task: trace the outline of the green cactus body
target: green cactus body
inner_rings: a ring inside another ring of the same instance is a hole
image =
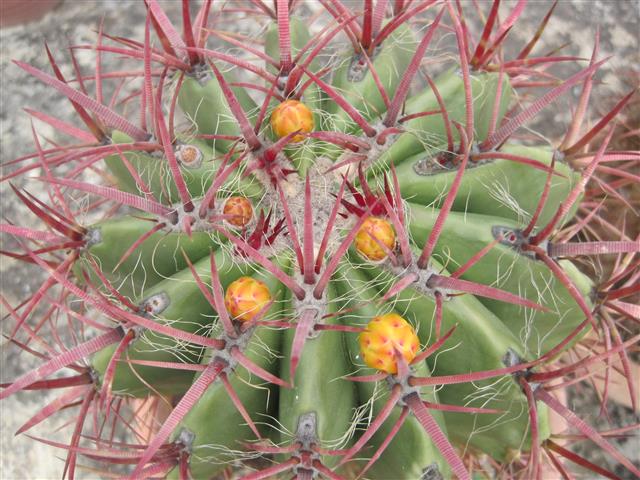
[[[209,135],[223,135],[240,136],[240,131],[218,82],[210,68],[206,65],[199,65],[196,69],[195,74],[185,74],[184,80],[178,96],[178,104],[182,110],[193,123],[200,134]],[[238,95],[238,99],[250,119],[257,114],[256,105],[246,91],[240,88],[234,88],[234,93]],[[225,151],[231,147],[233,141],[222,139],[217,139],[210,142],[216,150]],[[231,80],[232,76],[225,74]]]
[[[495,409],[503,412],[498,414],[475,414],[444,412],[445,423],[452,437],[499,460],[503,460],[514,451],[528,450],[529,421],[527,415],[527,402],[519,386],[509,376],[496,379],[443,386],[438,392],[438,399],[444,404]],[[511,355],[518,359],[524,359],[521,341],[512,334],[502,321],[473,297],[461,296],[445,302],[443,306],[442,332],[457,327],[441,351],[427,360],[433,375],[450,375],[461,372],[467,373],[504,368]],[[430,345],[435,337],[435,303],[432,299],[412,289],[407,289],[397,296],[395,307],[399,313],[419,326],[417,330],[422,342]],[[549,435],[546,411],[541,405],[539,411],[539,430],[541,440]],[[371,278],[376,278],[381,290],[391,277],[375,268],[366,270]],[[433,268],[440,272],[445,270],[434,262]]]
[[[469,445],[502,461],[514,451],[528,451],[530,447],[530,427],[527,413],[528,405],[520,388],[511,377],[487,381],[445,386],[438,392],[441,403],[448,404],[496,409],[504,412],[499,414],[469,414],[450,412],[444,413],[446,423],[451,436],[462,444]],[[430,363],[433,375],[446,375],[462,371],[468,372],[503,368],[509,352],[521,350],[520,342],[506,331],[505,326],[476,300],[462,297],[450,301],[443,309],[443,327],[445,331],[457,324],[459,326],[449,340],[451,346],[460,345],[465,347],[446,351],[432,359]],[[429,302],[419,298],[406,303],[406,315],[424,325],[425,319],[427,324],[421,333],[426,337],[433,332],[433,316],[426,314]],[[545,406],[539,404],[539,439],[543,440],[550,435]],[[401,295],[399,301],[408,300],[413,292],[409,290]]]
[[[327,331],[316,337],[308,339],[294,378],[290,377],[289,368],[291,348],[295,330],[287,330],[284,335],[283,361],[281,363],[281,378],[293,384],[291,389],[283,389],[280,394],[279,419],[287,433],[283,434],[282,441],[290,441],[290,435],[298,430],[299,422],[306,417],[313,420],[317,442],[326,447],[331,448],[339,445],[344,446],[349,437],[349,431],[352,424],[356,400],[355,387],[342,377],[350,373],[347,354],[342,332]],[[333,313],[337,308],[335,290],[331,287],[327,293],[327,313]],[[323,456],[322,460],[325,465],[332,467],[338,462],[336,457]],[[330,322],[337,323],[337,318],[333,317]]]
[[[480,302],[498,316],[515,337],[522,339],[528,352],[533,355],[545,353],[560,343],[584,320],[584,315],[565,287],[560,284],[542,262],[518,251],[512,246],[498,245],[472,267],[461,278],[484,284],[492,284],[503,290],[522,296],[547,307],[549,311],[536,311],[529,309],[523,314],[523,307],[494,300],[479,297]],[[449,216],[435,251],[439,261],[446,265],[452,264],[448,269],[453,270],[462,265],[476,252],[495,240],[498,234],[504,230],[517,231],[517,223],[502,218],[476,214],[452,212]],[[409,203],[410,227],[415,240],[419,243],[426,241],[439,211]],[[578,286],[585,299],[589,298],[592,286],[591,281],[567,260],[559,263]]]
[[[122,294],[132,299],[144,298],[146,290],[188,266],[182,252],[193,262],[205,257],[216,244],[211,235],[201,232],[196,233],[190,238],[178,233],[154,233],[143,242],[124,261],[120,261],[127,251],[137,240],[150,231],[154,224],[150,220],[132,217],[121,217],[100,222],[89,227],[87,234],[88,243],[80,262],[75,265],[78,276],[82,279],[81,268],[87,273],[94,284],[99,285],[100,281],[88,262],[94,260],[112,285]]]
[[[415,479],[429,470],[440,472],[445,478],[449,472],[448,466],[428,435],[413,416],[408,416],[404,424],[380,457],[379,461],[375,462],[367,474],[373,478]],[[344,310],[360,306],[340,318],[345,325],[365,326],[368,321],[388,308],[378,308],[372,303],[378,296],[378,292],[372,285],[364,273],[345,261],[340,270],[338,282],[340,298],[346,299],[343,304]],[[375,398],[371,407],[375,418],[383,407],[388,398],[387,385],[358,382],[356,385],[358,389],[359,403],[363,405]],[[371,438],[370,457],[380,447],[402,413],[400,407],[396,407],[381,429]],[[364,366],[360,357],[360,348],[356,335],[346,337],[350,360],[359,375],[366,375],[375,373],[374,369]],[[426,401],[437,403],[439,399],[433,388],[424,388],[422,398]],[[429,376],[429,371],[426,362],[421,362],[415,367],[416,375]],[[442,429],[446,429],[444,418],[437,412],[433,412]]]
[[[191,453],[189,466],[193,478],[208,478],[227,468],[229,463],[235,461],[239,451],[246,450],[242,443],[254,440],[254,436],[244,420],[233,404],[220,381],[216,381],[207,390],[203,396],[184,419],[176,430],[176,438],[185,437],[190,438],[188,447]],[[256,384],[252,376],[244,367],[238,366],[230,378],[230,382],[245,407],[256,421],[261,423],[269,416],[275,413],[277,395],[273,387],[267,384]],[[257,365],[275,374],[279,363],[273,354],[281,348],[282,333],[278,330],[261,325],[255,329],[245,350],[246,356]],[[265,283],[273,294],[275,302],[264,318],[274,320],[282,313],[285,290],[278,280],[264,271],[256,272],[252,277]],[[169,478],[180,478],[177,469],[170,473]],[[203,355],[203,363],[210,361],[211,353]],[[245,452],[249,459],[253,455],[249,452]],[[216,412],[215,418],[211,412]]]
[[[366,61],[359,55],[353,55],[352,50],[341,59],[337,69],[333,73],[332,85],[343,94],[348,102],[370,120],[380,117],[386,110],[385,105],[376,85],[373,76],[366,65]],[[388,95],[392,97],[400,82],[403,72],[409,64],[417,46],[417,41],[412,31],[405,25],[396,30],[380,47],[371,60],[380,80]],[[340,131],[348,131],[353,130],[354,126],[350,118],[334,103],[328,103],[327,111],[333,115],[334,128]]]
[[[543,191],[547,173],[529,166],[506,160],[493,160],[486,163],[470,166],[468,172],[464,176],[453,206],[455,211],[485,214],[517,221],[526,220],[533,214]],[[404,197],[417,204],[441,206],[442,202],[442,193],[448,191],[455,177],[455,171],[444,170],[434,166],[430,158],[422,154],[410,158],[397,167],[397,175]],[[579,178],[579,174],[563,163],[556,163],[555,169],[561,176],[553,175],[549,198],[540,216],[539,225],[545,225],[555,213],[557,206],[568,194]],[[545,149],[517,146],[504,146],[502,151],[522,155],[539,161],[546,165],[550,165],[552,160],[552,151]]]
[[[209,329],[213,310],[199,289],[189,268],[185,268],[145,291],[145,297],[141,299],[139,304],[142,309],[149,305],[152,311],[151,317],[160,322],[190,333],[206,334]],[[143,365],[127,364],[122,360],[117,366],[112,388],[114,392],[134,396],[147,396],[150,392],[150,386],[162,393],[173,394],[183,392],[191,383],[193,372],[178,370],[167,370],[162,368]],[[173,338],[144,329],[123,354],[123,359],[197,363],[202,356],[202,348],[188,345]],[[240,265],[221,249],[214,253],[219,270],[221,283],[226,285],[246,272],[247,265]],[[102,378],[116,347],[108,347],[95,355],[92,361],[93,368]],[[193,265],[204,283],[210,282],[209,256]]]
[[[407,132],[400,135],[397,139],[380,157],[370,172],[387,171],[389,163],[402,164],[398,167],[399,171],[415,158],[424,159],[426,150],[426,157],[435,157],[446,149],[447,144],[446,129],[443,115],[439,112],[441,108],[434,91],[426,88],[408,100],[405,111],[406,116],[423,112],[437,112],[408,120],[405,127]],[[478,143],[486,139],[493,112],[494,101],[498,93],[499,75],[494,73],[478,73],[470,77],[474,114],[474,141]],[[465,93],[463,81],[460,72],[453,70],[439,76],[434,81],[446,110],[449,121],[464,124],[466,120]],[[507,79],[503,79],[499,106],[496,119],[498,124],[504,117],[513,95],[512,88]],[[450,132],[457,143],[459,140],[459,133],[452,123]],[[407,186],[403,185],[403,195],[405,190]]]
[[[176,184],[173,180],[168,163],[164,161],[162,156],[158,157],[142,152],[123,153],[131,164],[156,200],[165,204],[174,204],[180,200]],[[206,142],[191,138],[184,137],[184,144],[197,148],[203,157],[197,166],[181,166],[181,172],[188,190],[192,196],[197,197],[204,195],[211,185],[222,163],[220,155],[210,146]],[[108,156],[105,161],[111,172],[116,177],[120,189],[130,193],[140,194],[144,193],[138,185],[119,155]],[[234,192],[252,198],[258,198],[262,195],[263,191],[260,185],[250,178],[241,178],[239,172],[226,180],[220,188],[220,191]],[[113,143],[125,143],[131,141],[129,137],[117,131],[112,134]]]

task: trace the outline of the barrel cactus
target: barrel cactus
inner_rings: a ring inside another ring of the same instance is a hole
[[[634,98],[634,90],[594,120],[588,108],[595,75],[602,64],[596,38],[591,59],[532,53],[550,15],[541,19],[538,33],[514,55],[504,47],[526,1],[501,10],[497,0],[486,8],[453,1],[306,1],[182,2],[182,18],[171,18],[156,0],[146,0],[144,39],[129,39],[99,30],[96,45],[74,45],[71,54],[88,49],[96,55],[96,72],[63,75],[58,56],[46,48],[51,72],[16,60],[16,65],[70,100],[84,127],[46,112],[29,112],[75,142],[46,144],[34,131],[35,153],[9,162],[4,177],[22,203],[43,222],[41,230],[20,225],[16,217],[1,225],[18,247],[4,253],[48,274],[40,289],[16,306],[2,300],[8,314],[7,340],[41,359],[41,366],[3,384],[0,399],[24,390],[60,390],[60,394],[24,423],[23,433],[62,410],[77,410],[68,443],[40,439],[66,451],[64,473],[73,479],[81,462],[95,461],[103,471],[136,478],[316,478],[425,479],[566,476],[574,464],[613,479],[617,476],[571,450],[570,437],[560,435],[553,418],[564,418],[575,439],[591,440],[631,474],[640,475],[637,465],[617,450],[608,437],[574,414],[560,393],[574,383],[598,377],[606,405],[610,372],[624,371],[631,404],[637,407],[631,352],[637,346],[638,238],[623,229],[594,227],[599,205],[618,198],[634,209],[625,192],[637,182],[638,151],[610,149],[617,115]],[[576,88],[581,92],[565,132],[554,145],[523,131],[539,113]],[[581,259],[615,259],[608,277],[596,276]],[[550,66],[582,60],[582,66],[564,80],[549,74]],[[128,66],[108,72],[101,64],[108,55],[123,56]],[[33,177],[24,189],[13,185],[25,176]],[[436,45],[448,52],[435,57]]]

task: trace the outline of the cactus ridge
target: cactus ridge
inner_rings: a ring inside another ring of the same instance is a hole
[[[614,372],[624,371],[629,403],[637,408],[631,352],[640,340],[627,326],[637,319],[638,237],[612,224],[595,231],[598,205],[630,205],[624,196],[639,179],[631,172],[640,152],[609,148],[617,140],[614,120],[635,97],[631,91],[590,128],[586,108],[600,61],[598,35],[589,64],[562,81],[551,77],[545,69],[580,59],[557,54],[531,55],[555,4],[529,43],[512,59],[502,49],[526,2],[519,2],[501,18],[499,0],[485,13],[477,42],[466,19],[474,8],[451,1],[303,2],[290,1],[182,4],[181,21],[173,21],[157,0],[145,0],[147,15],[143,42],[105,34],[100,27],[97,44],[73,46],[76,78],[65,78],[51,51],[46,48],[53,75],[20,61],[16,65],[70,100],[84,128],[33,110],[28,112],[79,143],[42,145],[34,129],[35,153],[9,162],[2,181],[15,182],[38,171],[46,199],[10,184],[16,196],[45,226],[38,230],[7,221],[0,230],[14,237],[19,248],[3,254],[35,265],[49,276],[35,293],[15,307],[0,298],[14,324],[7,335],[12,344],[41,358],[42,365],[1,386],[0,400],[23,390],[67,389],[22,426],[21,434],[62,410],[78,407],[69,443],[38,439],[68,452],[63,475],[78,476],[81,457],[100,462],[105,472],[122,463],[126,478],[211,478],[222,474],[252,480],[290,476],[301,479],[540,478],[557,473],[567,476],[567,461],[613,479],[617,476],[569,450],[552,414],[559,416],[633,475],[640,471],[610,440],[571,411],[557,390],[585,380],[594,383],[604,368],[603,409]],[[556,147],[530,138],[522,128],[571,89],[582,90],[567,131]],[[102,72],[101,56],[118,55],[139,63],[139,71]],[[74,49],[98,52],[96,74],[89,78],[78,69]],[[213,26],[233,19],[265,34],[260,47],[250,33],[223,31]],[[615,258],[609,278],[596,278],[588,267],[606,256]],[[103,90],[111,78],[122,78],[109,99]],[[530,99],[530,86],[548,88]],[[67,329],[52,321],[66,315]],[[72,375],[48,378],[67,369]]]

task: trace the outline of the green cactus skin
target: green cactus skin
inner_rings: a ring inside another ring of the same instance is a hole
[[[367,119],[372,120],[381,115],[386,109],[382,98],[377,88],[371,73],[367,67],[362,78],[350,78],[350,69],[352,62],[356,62],[360,59],[350,51],[339,63],[338,67],[333,73],[332,85],[344,94],[349,103],[363,114]],[[412,31],[405,25],[396,30],[371,60],[382,84],[390,96],[398,88],[403,72],[408,66],[417,46],[417,41]],[[354,126],[343,111],[334,103],[329,103],[327,109],[333,116],[334,128],[343,131],[353,130]]]
[[[543,190],[547,172],[505,160],[493,160],[482,164],[472,166],[464,177],[453,205],[454,211],[485,214],[516,221],[521,221],[531,216],[535,210]],[[434,201],[437,207],[442,203],[442,192],[449,190],[456,172],[425,168],[424,160],[430,160],[422,154],[410,158],[397,167],[398,178],[403,194],[414,203],[429,205]],[[556,209],[553,205],[558,205],[569,193],[579,178],[579,174],[563,163],[556,163],[554,170],[563,176],[554,175],[552,180],[549,199],[540,216],[539,224],[543,225],[551,219]],[[551,165],[553,152],[549,150],[515,145],[502,147],[501,151],[527,157],[538,161],[545,165]],[[575,212],[569,211],[566,218],[570,218]]]
[[[186,75],[178,95],[178,104],[185,114],[195,125],[201,134],[212,135],[239,135],[239,131],[224,95],[216,78],[209,67],[202,66],[196,75]],[[256,114],[256,105],[248,94],[242,89],[234,89],[245,112],[250,116]],[[233,142],[223,139],[210,142],[216,150],[225,151],[231,146]]]
[[[211,328],[210,319],[214,312],[194,281],[190,269],[186,268],[146,290],[145,297],[140,299],[139,305],[143,305],[156,297],[162,306],[160,310],[154,317],[158,321],[187,332],[205,334]],[[172,394],[183,392],[191,383],[193,372],[178,370],[173,371],[144,365],[129,365],[120,361],[117,366],[112,388],[114,392],[134,396],[145,396],[149,394],[149,384],[161,393]],[[197,363],[202,356],[202,348],[189,347],[173,338],[146,330],[130,345],[122,358],[159,361]],[[214,253],[221,283],[227,285],[247,271],[247,265],[238,264],[222,248]],[[95,355],[92,361],[93,370],[102,378],[116,347],[108,347]],[[204,283],[210,282],[209,256],[193,265]]]
[[[176,430],[177,437],[188,432],[188,436],[194,435],[189,446],[191,454],[189,466],[193,478],[209,478],[227,467],[229,462],[235,461],[236,452],[242,448],[241,443],[254,440],[254,435],[246,425],[244,420],[231,401],[221,383],[217,382],[208,388],[203,396],[184,419]],[[251,374],[243,367],[238,367],[229,380],[245,407],[259,421],[275,413],[277,393],[272,386],[264,383],[255,384]],[[278,330],[266,327],[257,327],[246,351],[249,359],[271,373],[277,373],[278,361],[272,354],[281,349],[282,333]],[[283,312],[285,289],[277,280],[263,270],[251,276],[265,283],[275,297],[270,311],[265,315],[265,319],[276,319]],[[179,472],[173,469],[168,478],[179,478]],[[210,356],[205,354],[203,362],[208,361]],[[210,412],[218,413],[213,417]]]
[[[452,412],[443,412],[448,432],[458,441],[489,454],[495,458],[502,460],[513,451],[528,448],[526,444],[529,427],[527,415],[527,402],[518,385],[508,377],[497,379],[443,386],[438,392],[438,400],[445,404],[496,409],[504,412],[499,414],[464,414]],[[475,298],[467,295],[449,299],[443,304],[442,331],[446,332],[455,326],[455,330],[438,354],[427,359],[432,375],[449,375],[459,372],[467,373],[502,368],[509,352],[513,352],[519,359],[525,359],[522,342],[514,336],[501,320]],[[418,326],[417,330],[422,343],[429,344],[435,340],[435,301],[413,289],[407,289],[398,295],[395,308],[400,314]],[[384,291],[392,277],[376,268],[364,269],[371,279],[375,278],[379,289]],[[545,407],[539,406],[539,425],[541,438],[549,435]],[[496,394],[480,395],[483,390],[497,383],[501,386]],[[433,260],[433,267],[438,271],[445,271],[442,266]]]
[[[549,312],[528,310],[524,316],[521,307],[490,299],[479,297],[480,302],[498,316],[515,337],[522,339],[529,353],[536,356],[545,353],[557,345],[583,321],[584,317],[578,306],[564,287],[550,273],[543,263],[519,252],[511,246],[497,245],[461,278],[484,284],[494,283],[501,289],[532,300],[548,308]],[[476,214],[451,212],[441,237],[442,241],[436,249],[435,255],[444,264],[453,263],[453,269],[463,264],[476,252],[496,239],[496,227],[518,229],[518,224],[503,218]],[[419,243],[425,241],[439,211],[409,203],[410,227],[415,240]],[[563,268],[578,286],[584,298],[588,300],[592,287],[590,280],[569,262],[562,262]]]
[[[178,191],[168,165],[159,158],[149,154],[138,152],[123,153],[155,198],[162,203],[172,204],[179,201]],[[196,197],[202,196],[212,184],[215,174],[221,166],[221,155],[205,142],[192,138],[184,137],[184,144],[193,146],[199,149],[203,158],[200,166],[193,168],[181,167],[182,174],[190,194]],[[105,162],[109,168],[110,172],[116,177],[120,189],[129,193],[144,194],[118,154],[106,158]],[[232,176],[221,186],[221,190],[237,193],[252,198],[259,198],[263,193],[261,186],[251,178],[240,178],[240,174]],[[115,143],[126,143],[131,141],[130,137],[120,132],[114,131],[111,139]]]
[[[436,156],[447,148],[446,130],[442,113],[412,119],[406,122],[407,133],[402,134],[383,154],[375,165],[384,172],[388,169],[388,163],[397,164],[399,171],[411,161],[411,165],[425,157],[425,149],[427,157]],[[493,111],[494,100],[497,95],[499,76],[493,73],[479,73],[471,76],[471,84],[474,108],[475,141],[480,142],[486,138]],[[442,74],[434,80],[446,109],[449,120],[465,124],[465,98],[463,81],[459,71],[453,70]],[[423,112],[434,112],[440,110],[440,105],[435,94],[431,89],[426,88],[416,95],[408,99],[405,111],[407,115]],[[498,123],[504,117],[513,95],[513,90],[507,80],[503,80],[497,119]],[[452,128],[452,135],[456,142],[460,140],[456,129]],[[403,196],[406,187],[408,196],[410,187],[402,184]],[[373,168],[371,174],[377,173],[379,169]],[[414,155],[419,157],[414,160]]]
[[[356,400],[355,386],[342,377],[350,374],[347,354],[344,343],[343,332],[326,331],[320,335],[307,341],[294,378],[290,377],[289,368],[294,330],[287,330],[284,335],[283,363],[281,361],[281,378],[292,384],[292,389],[283,389],[280,394],[279,416],[286,432],[295,432],[302,417],[309,414],[315,414],[315,432],[317,440],[323,445],[332,445],[344,438],[347,434],[352,423],[353,412],[357,405]],[[327,292],[327,313],[332,313],[337,306],[335,288],[330,288]],[[332,468],[337,462],[337,457],[325,457],[323,463]],[[289,433],[283,435],[282,441],[290,440]],[[332,322],[337,322],[337,317],[333,317]]]
[[[121,262],[121,258],[127,253],[127,249],[154,226],[150,220],[126,216],[100,222],[89,227],[87,235],[89,242],[79,263],[75,265],[78,277],[82,278],[81,270],[87,272],[94,284],[98,277],[88,263],[94,260],[112,284],[117,286],[119,292],[133,300],[145,297],[145,290],[155,285],[162,280],[187,267],[182,251],[193,262],[205,257],[216,244],[208,233],[197,232],[190,238],[178,233],[155,233],[148,237],[134,252]]]
[[[378,460],[368,472],[374,478],[388,478],[409,479],[418,478],[426,470],[436,465],[438,471],[446,477],[449,471],[448,466],[427,434],[414,417],[409,416],[397,434]],[[346,262],[341,267],[339,273],[338,286],[343,303],[343,309],[357,308],[351,312],[341,316],[341,321],[346,325],[357,325],[366,326],[367,321],[389,308],[379,308],[370,303],[378,297],[378,291],[373,287],[364,273]],[[350,360],[359,375],[374,374],[375,370],[364,365],[360,357],[360,348],[356,336],[347,336],[347,344]],[[391,415],[371,440],[371,455],[380,447],[400,415],[400,407],[395,407]],[[356,383],[360,404],[364,404],[372,398],[380,387],[369,383]],[[378,414],[388,397],[388,391],[386,394],[378,395],[373,405],[374,416]],[[433,388],[424,388],[422,398],[427,401],[438,403],[438,397]],[[422,362],[415,368],[420,376],[430,376],[426,362]],[[443,416],[434,411],[435,416],[442,429],[446,429]]]

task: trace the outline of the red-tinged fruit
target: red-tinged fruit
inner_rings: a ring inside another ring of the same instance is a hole
[[[250,277],[241,277],[230,284],[225,293],[225,305],[231,316],[240,321],[245,322],[252,320],[271,300],[271,294],[266,284]]]
[[[396,237],[395,231],[391,223],[381,218],[375,217],[368,217],[362,224],[354,240],[354,244],[357,251],[366,258],[372,261],[380,261],[385,259],[388,254],[387,250],[391,250],[395,247]]]
[[[304,134],[313,131],[314,127],[314,121],[312,112],[306,105],[299,101],[295,100],[287,100],[276,107],[272,113],[271,118],[271,126],[274,133],[278,138],[282,138],[296,131],[302,132],[292,138],[292,142],[300,142],[304,140]]]
[[[360,334],[359,339],[361,352],[365,364],[372,368],[391,374],[397,373],[396,350],[401,353],[408,364],[414,359],[419,349],[419,339],[413,327],[402,317],[394,312],[372,318],[364,332]]]
[[[234,196],[227,199],[223,208],[223,215],[229,215],[227,222],[237,227],[244,227],[251,221],[253,214],[253,207],[250,201],[246,197],[240,196]]]

